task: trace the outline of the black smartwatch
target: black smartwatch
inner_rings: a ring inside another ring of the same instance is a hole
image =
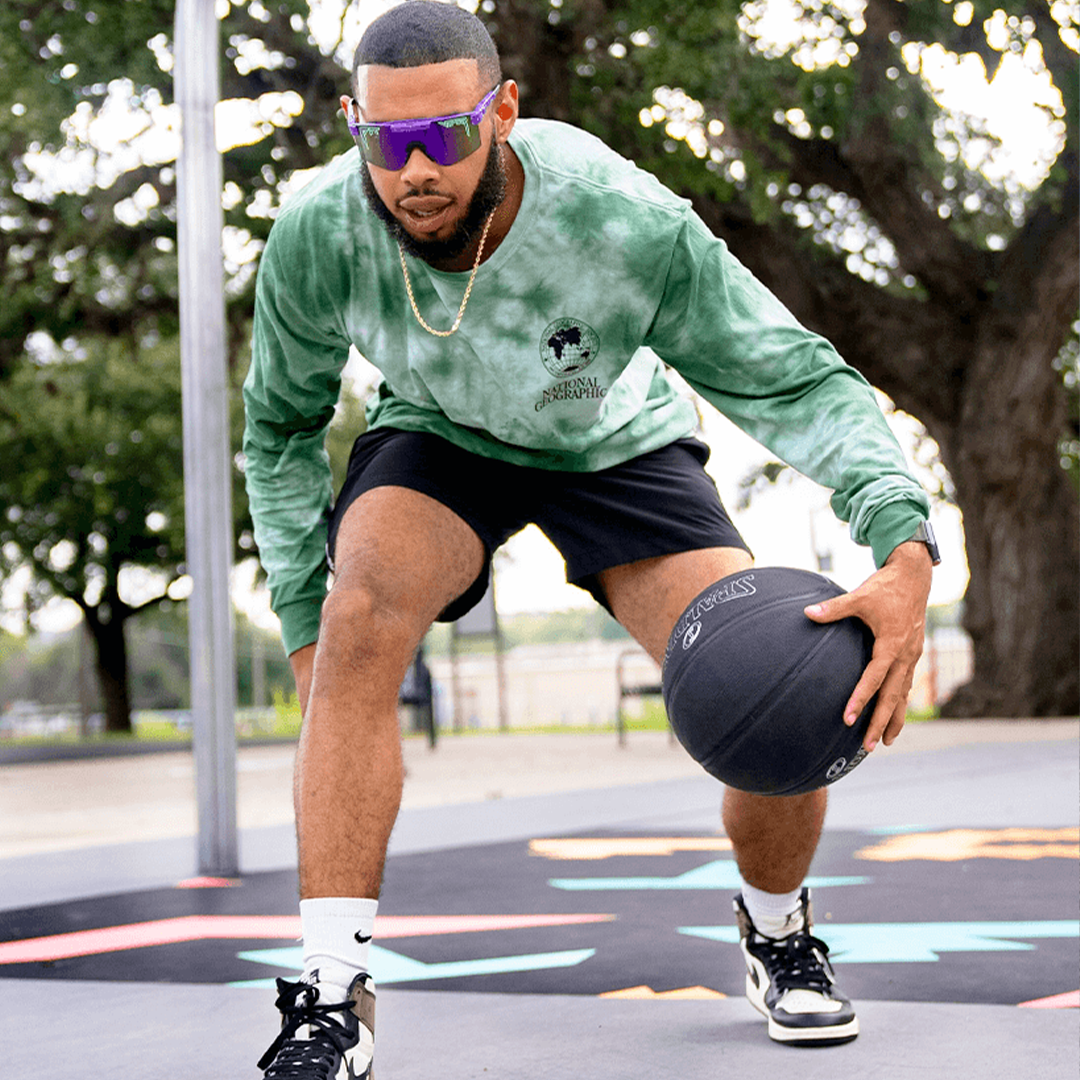
[[[922,521],[909,539],[909,542],[917,542],[925,544],[930,555],[934,566],[940,565],[941,560],[940,551],[932,528],[928,521]]]

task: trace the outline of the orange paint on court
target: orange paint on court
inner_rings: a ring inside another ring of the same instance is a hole
[[[940,832],[907,833],[894,835],[854,853],[856,858],[882,862],[894,862],[920,860],[953,862],[979,858],[1026,861],[1043,858],[1080,859],[1080,827],[1066,827],[1057,829],[1011,828],[986,830],[978,829],[953,829]]]
[[[723,837],[616,837],[539,839],[531,840],[529,847],[530,854],[554,860],[594,861],[619,856],[669,856],[678,852],[725,852],[733,850],[730,839]]]

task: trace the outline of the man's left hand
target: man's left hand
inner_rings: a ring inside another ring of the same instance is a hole
[[[878,698],[863,745],[871,752],[882,737],[886,745],[891,745],[903,727],[916,664],[923,651],[926,608],[931,583],[932,565],[926,545],[918,542],[904,542],[894,549],[881,569],[853,591],[805,609],[806,615],[817,623],[827,623],[853,616],[860,618],[873,632],[875,640],[871,659],[845,707],[844,720],[849,726],[855,723],[876,692]]]

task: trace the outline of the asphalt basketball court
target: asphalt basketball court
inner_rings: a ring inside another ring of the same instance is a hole
[[[1080,1074],[1079,725],[1061,721],[1024,724],[937,724],[909,728],[895,748],[878,754],[835,787],[824,837],[811,873],[817,931],[832,947],[842,988],[857,1004],[863,1034],[845,1047],[802,1049],[775,1045],[742,994],[743,970],[730,906],[738,884],[728,842],[719,830],[717,786],[709,777],[668,763],[682,750],[649,744],[667,779],[537,793],[538,778],[498,799],[461,800],[462,763],[471,753],[477,776],[514,775],[543,754],[541,737],[474,739],[416,760],[416,783],[432,785],[427,798],[402,812],[392,843],[371,963],[379,988],[377,1074],[381,1080],[632,1076],[644,1073],[710,1078],[734,1068],[796,1077],[1068,1077]],[[6,1075],[66,1079],[74,1066],[97,1077],[256,1078],[255,1062],[275,1034],[274,978],[294,978],[300,964],[291,829],[277,824],[242,833],[242,877],[227,882],[194,877],[192,839],[169,838],[0,858],[0,1030]],[[582,776],[643,749],[616,750],[613,737],[576,736]],[[6,796],[47,766],[0,766],[0,810],[19,814]],[[460,786],[440,805],[439,768],[452,763]],[[572,750],[559,749],[568,774]]]

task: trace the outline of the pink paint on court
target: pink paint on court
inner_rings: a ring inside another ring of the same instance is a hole
[[[1080,1008],[1080,990],[1067,992],[1052,996],[1020,1003],[1019,1007],[1032,1008],[1045,1008],[1049,1009],[1062,1008]]]
[[[257,939],[300,940],[300,916],[232,916],[214,915],[181,917],[0,943],[0,965],[48,961],[200,940],[223,939]],[[614,920],[614,914],[586,914],[467,916],[380,916],[375,919],[375,937],[391,938],[595,923]]]

